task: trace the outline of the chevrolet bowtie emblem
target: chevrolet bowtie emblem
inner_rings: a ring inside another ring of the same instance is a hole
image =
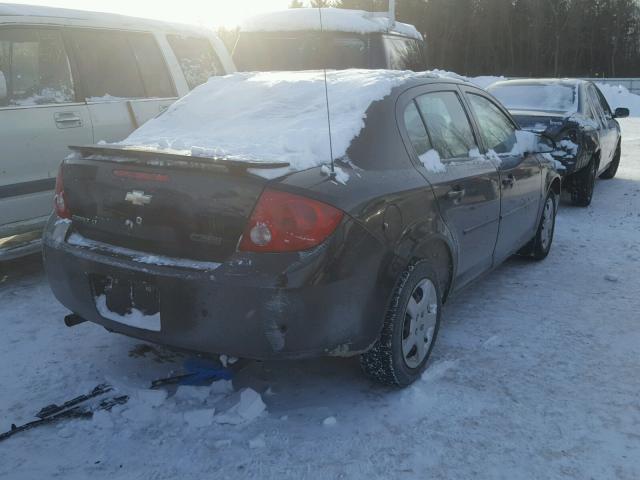
[[[127,193],[125,197],[125,201],[132,203],[133,205],[142,206],[151,203],[152,197],[151,195],[145,195],[144,191],[139,191],[135,190]]]

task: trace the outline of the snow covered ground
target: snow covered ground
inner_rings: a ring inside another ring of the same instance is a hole
[[[616,180],[598,182],[593,207],[582,209],[563,204],[559,215],[556,242],[549,258],[540,264],[514,258],[457,297],[446,307],[443,327],[425,378],[402,392],[373,385],[360,375],[356,360],[329,359],[289,363],[251,363],[229,384],[181,389],[174,397],[148,390],[150,381],[180,369],[183,358],[169,351],[110,333],[90,323],[67,329],[61,321],[66,312],[52,297],[37,257],[0,265],[0,431],[29,420],[43,405],[66,400],[105,381],[132,397],[128,404],[88,420],[75,420],[22,433],[0,444],[0,478],[17,479],[55,478],[74,479],[331,478],[630,479],[640,479],[640,208],[640,118],[623,120],[624,138],[622,167]]]

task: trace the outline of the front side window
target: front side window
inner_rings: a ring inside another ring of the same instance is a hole
[[[424,120],[432,142],[441,159],[468,158],[472,150],[476,148],[476,144],[468,118],[457,94],[453,92],[437,92],[423,95],[416,99],[421,114]]]
[[[426,66],[422,44],[418,40],[405,38],[401,37],[385,36],[384,41],[388,62],[388,68],[395,70],[404,70],[421,71],[425,70]]]
[[[517,143],[516,128],[505,114],[491,101],[484,97],[474,94],[469,94],[468,96],[474,113],[477,120],[481,136],[487,150],[491,150],[498,154],[508,154],[513,152]]]
[[[592,110],[596,120],[600,126],[604,128],[607,124],[606,114],[600,102],[594,87],[589,85],[588,92],[588,99]]]
[[[612,118],[613,116],[611,109],[606,99],[598,87],[592,87],[601,106],[601,107],[608,119]]]
[[[0,82],[4,87],[3,95],[0,99],[0,106],[23,106],[71,103],[75,101],[75,95],[69,62],[60,33],[54,30],[26,28],[9,28],[0,30]]]
[[[215,52],[211,43],[208,38],[189,37],[174,35],[168,35],[167,39],[179,63],[190,90],[206,82],[210,77],[224,74],[222,66],[218,57]]]

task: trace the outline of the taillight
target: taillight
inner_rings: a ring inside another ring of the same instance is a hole
[[[58,173],[56,180],[54,202],[54,206],[55,212],[58,217],[65,219],[71,219],[71,213],[69,209],[66,201],[63,180],[63,169],[61,164]]]
[[[333,233],[342,220],[343,212],[327,204],[311,199],[293,194],[274,190],[265,190],[259,199],[242,237],[239,247],[240,251],[267,252],[287,252],[308,250],[320,244]]]

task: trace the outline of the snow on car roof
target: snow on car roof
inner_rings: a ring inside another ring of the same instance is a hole
[[[414,26],[399,22],[393,22],[387,17],[364,11],[332,8],[299,8],[279,11],[257,15],[245,21],[240,30],[251,32],[267,32],[288,31],[321,30],[319,11],[322,10],[322,26],[325,31],[349,32],[362,34],[379,32],[388,33],[395,33],[422,40],[422,36]]]
[[[206,32],[213,35],[213,31],[209,29],[197,26],[128,16],[118,14],[43,6],[1,3],[0,6],[0,17],[37,17],[55,19],[68,19],[86,21],[96,24],[123,27],[128,28],[143,27],[197,32],[201,33]],[[2,19],[0,23],[6,20]]]
[[[289,162],[288,171],[301,170],[329,163],[330,157],[324,78],[323,70],[298,72],[269,72],[237,73],[221,77],[214,77],[171,106],[165,113],[143,125],[120,144],[157,150],[169,151],[201,157],[212,157],[254,162]],[[332,129],[333,157],[338,159],[344,156],[352,141],[362,130],[367,111],[371,104],[389,95],[393,88],[415,78],[433,78],[407,71],[372,70],[328,71],[328,84]],[[258,174],[271,177],[281,175],[287,171],[262,170]]]

